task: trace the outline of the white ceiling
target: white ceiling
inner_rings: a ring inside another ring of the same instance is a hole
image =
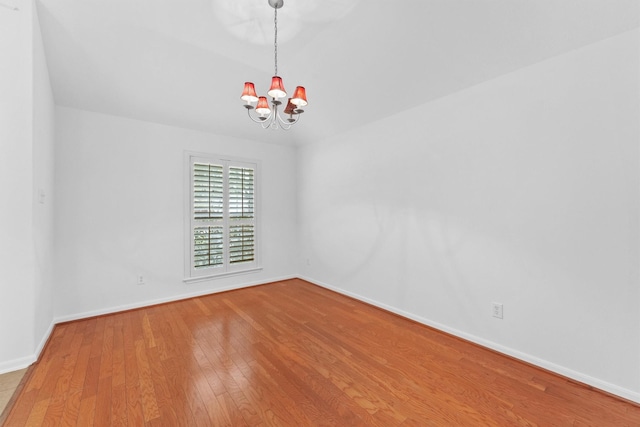
[[[306,86],[309,104],[300,122],[290,132],[264,130],[249,120],[239,98],[244,81],[253,81],[259,93],[265,94],[273,72],[273,10],[265,0],[36,0],[55,100],[59,105],[261,141],[290,144],[314,141],[374,121],[576,48],[639,27],[640,0],[287,0],[279,13],[279,71],[290,94],[297,84]]]

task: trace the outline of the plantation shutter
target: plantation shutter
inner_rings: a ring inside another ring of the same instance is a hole
[[[189,241],[188,274],[193,277],[218,275],[236,271],[244,271],[257,267],[256,238],[256,164],[203,157],[190,156],[190,190]]]
[[[254,261],[255,234],[254,219],[254,205],[255,201],[254,192],[254,169],[250,168],[231,166],[229,170],[229,216],[230,220],[229,235],[229,263],[234,264]]]
[[[254,219],[254,170],[250,168],[234,167],[229,167],[229,211],[231,219]]]
[[[193,268],[198,269],[223,266],[224,260],[224,233],[223,225],[224,203],[224,169],[222,165],[199,163],[194,163],[193,168],[193,218],[196,225],[193,229]]]
[[[194,163],[193,172],[193,180],[194,186],[193,190],[194,216],[194,220],[215,219],[222,219],[224,210],[223,200],[224,196],[223,169],[222,165]]]
[[[223,227],[219,226],[203,226],[194,228],[194,269],[222,266],[224,261],[224,254],[223,249],[224,245],[223,232]]]

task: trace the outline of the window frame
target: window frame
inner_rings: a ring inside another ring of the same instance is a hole
[[[260,162],[256,160],[232,157],[206,153],[200,153],[185,151],[184,156],[185,185],[184,216],[184,282],[188,283],[202,281],[226,276],[244,274],[262,270],[260,251],[260,186]],[[223,264],[219,267],[213,267],[196,269],[194,265],[194,228],[198,225],[215,224],[216,220],[195,220],[194,215],[194,163],[201,163],[219,165],[223,166],[223,219],[217,222],[223,226]],[[253,168],[253,209],[253,221],[241,220],[234,224],[238,225],[252,223],[254,230],[254,261],[230,264],[230,229],[234,221],[230,219],[229,200],[229,167]]]

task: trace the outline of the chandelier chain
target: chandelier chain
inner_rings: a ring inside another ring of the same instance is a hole
[[[275,71],[274,75],[278,76],[278,54],[277,33],[277,8],[274,8],[275,12],[274,13],[274,57]]]

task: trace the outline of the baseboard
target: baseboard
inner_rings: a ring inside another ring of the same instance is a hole
[[[275,282],[297,278],[298,276],[292,275],[266,279],[264,280],[247,282],[220,288],[202,290],[197,292],[193,292],[176,295],[169,297],[142,301],[134,303],[100,309],[62,316],[59,316],[54,319],[55,324],[115,313],[130,310],[178,301],[191,298],[256,286],[262,285]]]
[[[0,374],[11,372],[26,368],[38,360],[40,355],[50,336],[52,332],[55,325],[52,321],[43,336],[40,342],[36,348],[34,354],[20,358],[7,361],[0,363]]]
[[[640,393],[624,388],[556,364],[519,351],[464,332],[416,315],[349,291],[303,276],[298,277],[313,284],[366,303],[433,328],[481,346],[514,358],[549,371],[572,380],[636,403],[640,404]]]
[[[32,355],[24,357],[7,361],[0,363],[0,374],[4,374],[6,373],[15,371],[26,368],[36,361],[37,359],[35,355]]]
[[[39,344],[36,349],[34,356],[35,357],[35,361],[39,360],[40,356],[46,345],[52,333],[55,326],[55,322],[52,321],[49,326],[47,330],[43,336]]]

